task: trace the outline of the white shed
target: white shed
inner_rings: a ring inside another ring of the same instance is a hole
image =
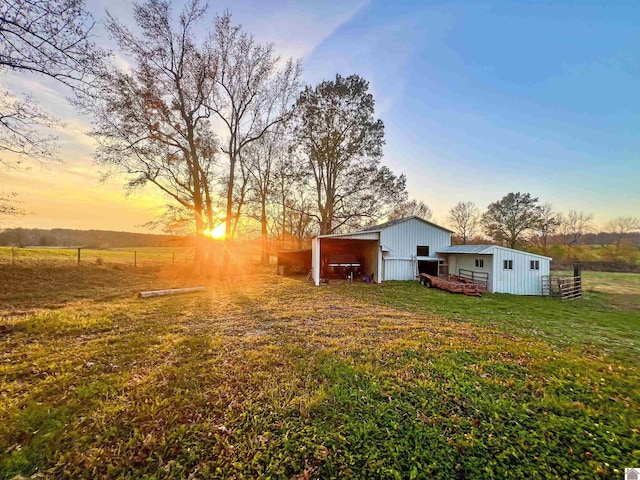
[[[542,278],[549,275],[551,258],[505,247],[490,245],[458,245],[450,246],[437,250],[440,255],[446,256],[449,269],[449,273],[458,275],[470,272],[488,274],[488,291],[498,293],[508,293],[522,295],[542,295]]]
[[[379,282],[389,280],[403,280],[416,279],[417,273],[422,272],[436,275],[446,268],[443,259],[435,253],[449,245],[452,232],[445,228],[415,216],[411,216],[364,229],[358,232],[317,236],[312,241],[312,271],[315,284],[319,285],[322,278],[345,276],[348,271],[362,275],[370,281]]]

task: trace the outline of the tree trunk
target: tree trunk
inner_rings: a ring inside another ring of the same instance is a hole
[[[280,191],[282,212],[282,216],[281,221],[282,221],[281,228],[281,243],[280,248],[285,250],[286,244],[286,201],[285,180],[281,176],[279,185]]]
[[[268,236],[266,206],[264,201],[262,204],[261,219],[262,253],[261,257],[261,261],[262,265],[268,265],[270,258]]]
[[[225,239],[225,244],[223,260],[223,269],[226,274],[229,268],[230,252],[229,254],[231,241],[230,234],[232,227],[233,199],[233,193],[236,158],[235,157],[235,153],[230,153],[229,157],[230,157],[229,177],[227,185],[227,203],[226,208],[225,231],[226,232]]]
[[[205,238],[204,233],[204,225],[201,208],[198,212],[197,207],[195,213],[196,233],[195,243],[194,266],[194,273],[198,274],[202,273],[203,269],[203,263],[205,246],[204,243]]]
[[[324,235],[328,234],[328,232],[329,228],[327,223],[327,219],[323,217],[321,221],[320,228],[320,235]]]

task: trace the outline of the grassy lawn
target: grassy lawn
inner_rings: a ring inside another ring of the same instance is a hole
[[[566,303],[549,299],[488,295],[477,299],[426,289],[413,282],[391,282],[385,285],[337,284],[317,288],[295,279],[259,275],[226,282],[209,282],[207,292],[142,300],[134,296],[138,289],[187,285],[189,280],[151,269],[97,266],[83,269],[53,268],[46,270],[8,267],[0,270],[0,478],[38,475],[44,478],[443,478],[622,478],[625,467],[640,466],[640,293],[636,277],[595,276],[583,301]],[[606,291],[615,281],[628,285],[626,293]]]
[[[174,264],[179,265],[187,264],[193,260],[193,249],[189,247],[136,247],[134,248],[121,248],[99,249],[81,248],[80,266],[87,266],[108,264],[115,265],[132,266],[136,264],[140,266],[153,266]],[[25,248],[5,247],[0,247],[0,266],[14,265],[23,267],[44,266],[72,266],[77,264],[78,248],[63,248],[29,247]]]
[[[481,298],[458,296],[435,289],[426,289],[415,282],[391,282],[371,288],[361,284],[342,284],[335,288],[342,293],[354,298],[408,311],[436,314],[451,320],[473,323],[498,329],[504,332],[541,339],[554,346],[574,349],[586,354],[595,355],[605,360],[609,356],[622,360],[640,359],[640,275],[628,273],[584,272],[583,279],[585,291],[583,300],[563,302],[553,298],[517,296],[505,294],[486,294]]]

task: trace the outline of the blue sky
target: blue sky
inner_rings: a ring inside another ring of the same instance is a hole
[[[320,2],[268,1],[243,1],[227,2],[211,0],[212,14],[228,8],[245,28],[262,41],[272,41],[283,56],[303,57],[304,81],[313,84],[336,75],[357,73],[367,79],[376,100],[377,112],[386,125],[385,163],[407,176],[410,195],[431,205],[437,221],[445,222],[448,209],[459,201],[473,201],[482,209],[511,191],[528,192],[564,212],[573,209],[593,213],[599,226],[614,216],[640,216],[640,134],[640,98],[638,94],[640,29],[640,6],[633,2],[452,2],[324,1]],[[77,169],[83,177],[85,190],[79,193],[91,206],[93,197],[102,202],[119,189],[119,184],[99,184],[86,139],[74,151],[71,138],[64,147],[74,152],[71,164],[51,167],[44,180],[64,187],[66,170]],[[135,201],[119,196],[113,210],[127,209],[127,203],[136,212],[122,229],[133,230],[148,220],[159,203],[150,192],[142,192]],[[73,221],[48,210],[44,213],[26,200],[32,215],[14,221],[15,225],[72,226]],[[115,16],[129,15],[129,1],[89,1],[98,19],[106,5]],[[108,211],[95,218],[88,213],[76,220],[77,228],[106,228]],[[82,131],[82,121],[59,103],[58,113]],[[62,216],[65,203],[57,196],[49,202],[58,205]],[[31,198],[25,180],[25,189],[16,188],[24,199]],[[20,174],[13,172],[8,180],[20,186]],[[33,194],[46,203],[46,187]],[[36,166],[28,175],[38,174]]]
[[[341,73],[358,72],[370,80],[387,129],[386,162],[408,176],[410,194],[431,204],[438,219],[444,220],[447,210],[458,200],[473,200],[482,208],[511,191],[527,191],[561,210],[577,209],[593,212],[600,223],[616,215],[638,215],[640,211],[640,173],[639,98],[637,91],[640,6],[634,7],[632,2],[614,4],[528,2],[484,4],[464,2],[446,3],[408,2],[371,2],[363,7],[306,57],[306,73],[314,83],[332,66]]]

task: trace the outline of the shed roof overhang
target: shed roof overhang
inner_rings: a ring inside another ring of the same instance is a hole
[[[334,234],[320,235],[315,238],[322,239],[342,239],[349,240],[349,239],[356,240],[379,240],[380,236],[380,231],[377,230],[375,231],[358,232]]]
[[[494,255],[496,250],[508,251],[517,254],[530,256],[551,261],[553,258],[528,252],[495,245],[457,245],[445,247],[437,251],[437,253],[450,255],[452,254],[475,255]]]

